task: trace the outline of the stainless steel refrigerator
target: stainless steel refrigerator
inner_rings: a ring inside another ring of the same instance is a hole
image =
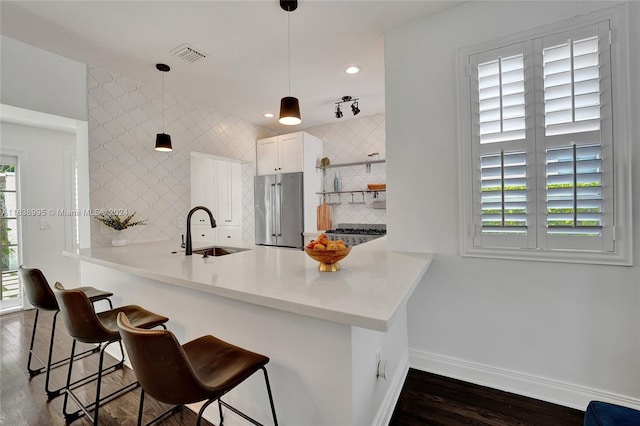
[[[303,247],[304,212],[303,203],[303,172],[256,176],[254,184],[255,219],[256,230],[255,234],[256,244],[263,245],[299,248]]]

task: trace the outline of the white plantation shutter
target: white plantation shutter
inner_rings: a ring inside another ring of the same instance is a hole
[[[474,244],[481,246],[520,247],[524,248],[533,247],[535,243],[535,209],[531,209],[531,201],[535,196],[533,174],[535,167],[533,144],[533,84],[530,48],[523,44],[517,44],[475,55],[470,58],[470,68],[472,82],[472,116],[474,120],[474,224]]]
[[[525,101],[524,68],[523,53],[506,57],[499,56],[495,59],[478,65],[478,90],[480,137],[480,143],[493,143],[525,138]]]
[[[539,43],[542,54],[542,77],[538,79],[537,90],[544,102],[544,130],[537,133],[537,144],[544,147],[544,162],[539,183],[539,197],[544,200],[545,211],[540,213],[539,244],[540,248],[614,251],[613,220],[613,148],[611,127],[611,83],[608,21],[577,30],[553,35],[540,39]]]
[[[574,144],[568,147],[548,149],[546,153],[546,171],[547,211],[546,220],[547,232],[552,235],[575,235],[600,236],[603,225],[602,157],[600,144],[578,146]]]
[[[543,68],[545,135],[550,136],[600,130],[600,84],[598,38],[597,34],[581,40],[574,40],[570,38],[561,44],[543,48]]]
[[[527,188],[526,181],[527,173],[526,152],[512,152],[506,153],[502,152],[481,157],[481,194],[480,198],[482,212],[481,216],[483,233],[502,235],[524,235],[527,231]]]
[[[610,252],[614,250],[614,210],[611,72],[609,20],[598,24],[534,39],[469,56],[469,80],[472,168],[473,248],[513,248]]]

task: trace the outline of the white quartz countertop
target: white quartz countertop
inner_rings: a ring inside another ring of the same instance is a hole
[[[284,311],[385,332],[398,307],[408,299],[428,268],[433,258],[432,254],[388,251],[385,237],[354,247],[349,256],[340,262],[341,270],[337,272],[318,272],[318,263],[299,250],[259,246],[249,250],[224,256],[203,258],[199,255],[185,256],[178,243],[167,241],[131,244],[123,247],[106,247],[81,249],[74,253],[65,253],[81,260],[182,287]],[[203,246],[194,242],[194,247]]]

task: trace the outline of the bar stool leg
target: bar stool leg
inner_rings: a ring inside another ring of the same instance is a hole
[[[36,370],[31,367],[33,353],[33,349],[35,340],[36,332],[40,310],[36,308],[33,327],[30,344],[29,351],[27,367],[28,372],[30,377],[33,377],[43,372],[44,366]]]
[[[216,401],[216,399],[212,399],[214,400],[209,400],[203,405],[199,411],[197,418],[196,426],[201,426],[201,422],[203,414],[206,408],[212,403]],[[219,401],[219,397],[217,400]]]
[[[52,362],[53,350],[55,338],[55,329],[57,320],[57,316],[60,311],[56,311],[53,318],[52,325],[52,329],[51,333],[47,364],[46,368],[45,389],[47,395],[48,401],[60,395],[64,390],[64,386],[59,388],[55,390],[50,390],[49,386],[50,374],[52,367]],[[91,349],[90,353],[94,353],[95,351]],[[61,360],[65,362],[68,360]]]
[[[138,415],[137,426],[142,426],[143,413],[144,401],[145,394],[144,389],[141,388],[141,393],[139,406]]]
[[[275,426],[279,426],[277,421],[275,408],[270,385],[266,368],[264,367],[263,367],[261,368],[263,371],[266,385],[269,399],[270,405]]]
[[[70,387],[73,363],[72,360],[69,364],[65,389],[63,404],[63,414],[65,418],[65,422],[68,424],[76,418],[70,419],[70,413],[67,412],[67,408],[68,400],[70,393]],[[75,354],[76,341],[77,340],[73,339],[70,358],[73,360],[74,352]]]
[[[219,398],[218,399],[219,416],[220,422],[220,426],[223,426],[224,418],[222,410],[222,404]]]

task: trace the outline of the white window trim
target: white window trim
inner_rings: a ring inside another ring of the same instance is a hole
[[[633,266],[632,236],[632,203],[631,146],[629,137],[630,109],[628,91],[629,84],[628,69],[628,6],[625,4],[561,22],[533,29],[525,32],[459,49],[458,54],[458,127],[460,200],[460,252],[461,256],[507,259]],[[612,39],[611,49],[613,117],[614,146],[615,214],[615,251],[609,253],[574,250],[553,250],[474,247],[473,240],[474,231],[473,204],[473,170],[470,97],[469,58],[472,54],[543,36],[575,29],[597,23],[604,20],[610,20]]]

